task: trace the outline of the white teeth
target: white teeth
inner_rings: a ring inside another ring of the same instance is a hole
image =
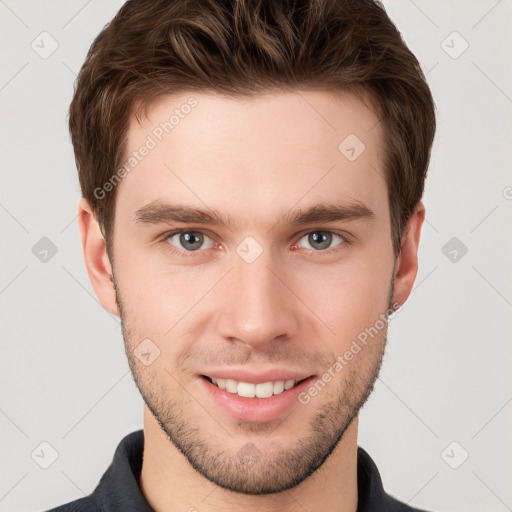
[[[231,379],[226,379],[225,382],[225,390],[231,393],[236,394],[238,389],[238,384],[235,380]]]
[[[273,388],[274,386],[272,382],[267,382],[265,383],[260,383],[255,386],[255,393],[258,398],[267,398],[272,396],[273,394]]]
[[[242,397],[252,398],[255,396],[256,392],[256,387],[255,385],[251,383],[239,382],[238,385],[238,395]]]
[[[279,394],[283,392],[284,390],[284,381],[277,381],[274,383],[273,390],[273,394]]]
[[[214,384],[230,393],[237,394],[242,397],[253,398],[269,398],[293,387],[298,381],[292,379],[285,381],[272,381],[256,384],[236,381],[232,379],[211,378],[211,379]]]
[[[293,387],[295,383],[295,380],[286,380],[284,384],[284,389],[287,390]]]

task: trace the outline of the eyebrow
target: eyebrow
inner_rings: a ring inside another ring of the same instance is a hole
[[[208,208],[204,209],[188,205],[164,203],[157,199],[135,211],[135,222],[139,225],[148,225],[175,222],[200,224],[225,227],[232,231],[237,224],[232,217],[214,209]],[[275,224],[289,224],[293,226],[299,226],[319,222],[351,221],[362,220],[371,220],[375,219],[375,213],[359,201],[352,201],[346,204],[335,204],[323,203],[312,206],[304,210],[300,209],[291,210],[281,215]]]

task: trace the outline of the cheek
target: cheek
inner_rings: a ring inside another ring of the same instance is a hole
[[[148,255],[144,260],[144,265],[135,258],[125,258],[119,269],[118,283],[123,302],[124,322],[128,328],[126,341],[132,350],[143,340],[148,338],[158,346],[160,355],[154,364],[155,371],[165,372],[165,368],[175,370],[182,367],[176,361],[182,361],[193,343],[199,337],[201,329],[205,328],[209,318],[200,313],[201,307],[208,303],[208,293],[219,279],[218,270],[211,268],[207,272],[196,266],[165,268],[161,261]]]
[[[137,322],[138,326],[143,326],[156,332],[165,333],[189,310],[205,291],[199,272],[190,267],[183,267],[166,265],[165,260],[159,247],[154,246],[136,250],[126,251],[116,259],[115,271],[124,304],[130,312],[130,319]],[[118,246],[122,245],[121,239]]]
[[[307,276],[297,281],[298,295],[307,298],[306,302],[313,312],[329,326],[335,333],[336,345],[348,343],[362,331],[375,323],[387,309],[391,282],[392,263],[370,259],[368,265],[362,258],[357,264],[347,265],[340,265],[335,268],[324,269],[320,268],[315,272],[304,272]],[[313,274],[315,279],[310,279]]]
[[[141,281],[130,283],[123,291],[126,300],[130,306],[130,322],[139,334],[157,340],[162,340],[172,338],[180,331],[182,322],[185,325],[187,317],[194,305],[201,297],[201,289],[196,291],[192,288],[198,288],[197,283],[192,286],[182,286],[183,280],[176,276],[170,277],[162,274],[157,280],[148,276],[142,276]]]

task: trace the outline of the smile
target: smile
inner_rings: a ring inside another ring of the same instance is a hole
[[[232,379],[227,379],[211,377],[207,377],[213,385],[232,394],[236,394],[241,397],[250,398],[269,398],[275,395],[278,395],[292,388],[301,381],[292,379],[286,380],[270,381],[257,384],[239,381]]]
[[[238,420],[257,423],[273,421],[279,419],[284,420],[294,409],[298,411],[305,411],[304,406],[299,402],[298,397],[314,380],[314,376],[303,378],[304,372],[295,376],[295,379],[287,379],[271,380],[280,377],[279,373],[286,374],[282,377],[291,377],[290,372],[270,372],[278,375],[248,375],[246,380],[237,380],[230,378],[230,373],[222,371],[222,377],[209,376],[202,374],[198,380],[200,387],[211,400],[212,404],[230,416]],[[254,382],[246,382],[251,379]]]

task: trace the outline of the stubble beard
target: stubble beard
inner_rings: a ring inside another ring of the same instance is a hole
[[[264,495],[286,491],[298,485],[314,473],[334,451],[344,434],[371,394],[380,371],[387,339],[387,324],[380,340],[371,340],[331,382],[338,382],[338,390],[311,418],[302,432],[294,432],[297,438],[293,448],[284,448],[272,443],[272,450],[262,448],[263,443],[268,446],[273,433],[286,418],[267,424],[238,424],[238,431],[257,432],[263,441],[258,449],[258,442],[246,442],[235,448],[227,448],[213,441],[213,435],[197,422],[189,420],[182,404],[170,397],[167,388],[159,382],[170,380],[160,378],[146,368],[142,371],[140,363],[133,353],[138,339],[129,327],[129,323],[118,286],[113,278],[116,297],[120,313],[122,330],[126,352],[134,380],[146,405],[170,441],[186,458],[192,467],[202,476],[219,487],[238,493],[252,495]],[[219,426],[218,436],[226,437],[226,443],[232,443],[233,439]],[[325,390],[309,402],[313,407],[322,396]],[[391,302],[393,290],[391,285],[388,301],[388,310],[392,309]],[[360,357],[360,353],[366,353],[364,360]],[[297,407],[309,407],[298,403]],[[198,417],[205,415],[202,409]]]

